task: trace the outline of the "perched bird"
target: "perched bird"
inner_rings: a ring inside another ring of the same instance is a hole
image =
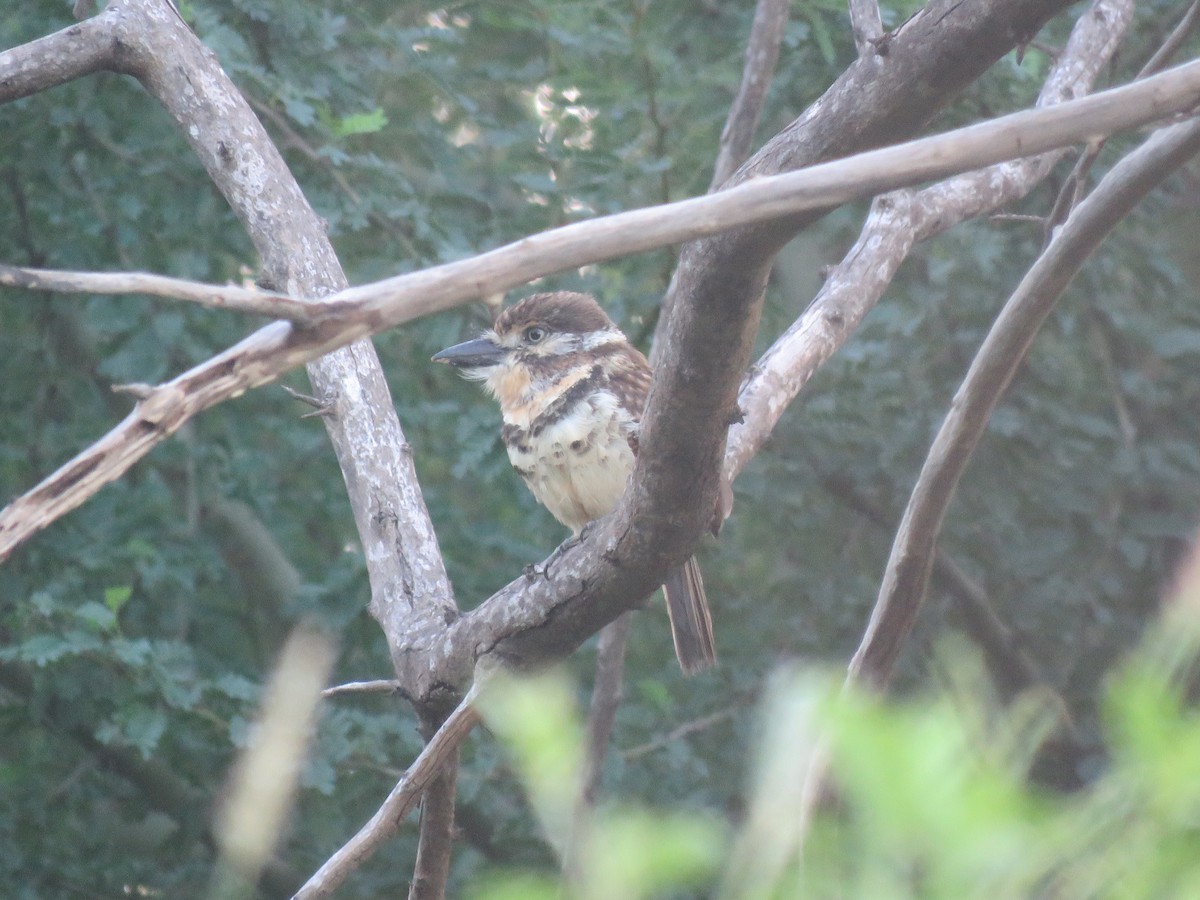
[[[590,295],[570,292],[532,294],[500,313],[493,327],[477,339],[455,345],[434,355],[433,360],[458,367],[467,378],[481,381],[500,406],[503,422],[501,435],[512,465],[536,497],[558,520],[578,535],[586,524],[613,511],[624,492],[638,449],[640,423],[651,379],[651,366]],[[685,674],[694,674],[716,663],[711,618],[698,564],[691,557],[663,585],[678,661]]]

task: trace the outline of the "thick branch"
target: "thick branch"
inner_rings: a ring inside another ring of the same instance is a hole
[[[121,43],[112,41],[109,23],[97,17],[70,26],[56,33],[0,53],[0,104],[26,97],[99,71],[125,71]]]
[[[101,18],[115,12],[114,33],[137,49],[135,75],[172,116],[213,181],[227,199],[262,257],[260,280],[295,297],[322,297],[347,284],[320,217],[314,213],[276,148],[238,90],[173,9],[147,0],[125,0],[110,4]],[[433,687],[423,679],[424,667],[413,663],[414,647],[423,647],[457,612],[433,528],[419,488],[411,454],[373,346],[361,331],[353,340],[333,343],[331,355],[314,354],[305,360],[315,394],[326,401],[332,414],[322,417],[344,477],[371,584],[371,611],[383,628],[398,675],[410,697],[422,699]],[[139,29],[122,27],[133,19]]]
[[[817,370],[843,345],[890,284],[914,244],[937,236],[962,221],[999,209],[1026,195],[1067,151],[1061,150],[960,175],[914,193],[900,192],[877,199],[853,248],[827,278],[812,304],[757,362],[738,396],[743,421],[730,429],[724,466],[726,477],[732,481],[768,439],[779,418]],[[1087,94],[1098,75],[1116,51],[1132,17],[1133,0],[1099,0],[1078,21],[1067,44],[1048,75],[1036,105],[1048,108]]]
[[[1120,161],[1086,200],[1078,206],[1011,296],[976,356],[926,459],[895,539],[880,594],[866,633],[850,667],[850,678],[876,686],[886,685],[903,641],[910,630],[925,594],[941,524],[959,479],[983,433],[990,415],[1025,357],[1043,321],[1084,262],[1119,221],[1151,190],[1200,150],[1200,122],[1194,121],[1159,130],[1143,146]]]
[[[346,280],[323,228],[265,131],[213,55],[194,36],[172,6],[156,0],[114,0],[93,19],[0,55],[0,102],[94,71],[108,69],[133,75],[167,110],[214,182],[238,216],[262,258],[262,280],[296,299],[323,296],[345,286]],[[292,344],[278,327],[270,326],[249,339],[249,346],[282,348],[272,340],[283,337],[292,366],[307,362],[316,394],[328,403],[331,414],[323,417],[345,478],[370,577],[373,612],[383,625],[398,673],[410,695],[421,696],[431,687],[412,671],[410,648],[427,643],[457,612],[412,463],[379,363],[369,342],[345,346],[368,333],[355,328],[328,342],[308,337]],[[94,456],[74,468],[69,497],[53,498],[59,510],[72,508],[92,491],[118,475],[152,446],[200,409],[241,392],[238,381],[270,380],[280,374],[251,352],[244,356],[221,354],[206,375],[222,385],[197,404],[175,404],[179,380],[142,401],[149,404],[100,443],[131,450],[122,462]],[[241,364],[262,369],[226,380]],[[301,344],[308,352],[292,353]]]
[[[771,178],[762,178],[704,197],[566,226],[475,257],[343,292],[330,298],[330,316],[308,330],[274,322],[205,363],[152,390],[114,431],[0,512],[0,560],[28,536],[89,497],[201,410],[262,384],[349,341],[482,294],[511,287],[536,276],[790,212],[815,209],[1022,153],[1037,153],[1118,128],[1140,124],[1193,107],[1200,98],[1200,63],[1191,63],[1141,82],[1049,109],[1026,111],[958,131]],[[649,591],[706,528],[715,500],[715,483],[696,479],[696,472],[717,470],[729,411],[713,423],[713,409],[733,406],[733,353],[746,339],[730,340],[746,326],[737,310],[717,306],[713,331],[671,343],[673,360],[658,368],[651,409],[662,404],[653,398],[680,391],[681,406],[666,409],[665,428],[652,426],[648,414],[644,444],[655,434],[669,436],[658,451],[639,455],[639,467],[648,473],[636,479],[626,505],[638,512],[632,525],[624,512],[608,535],[621,534],[620,561],[642,575],[620,578],[621,607],[585,602],[599,591],[602,541],[574,548],[559,557],[553,577],[540,578],[527,589],[522,578],[497,594],[497,600],[519,593],[526,602],[493,619],[495,603],[470,615],[470,626],[450,630],[442,661],[455,660],[446,680],[462,683],[476,654],[508,629],[532,630],[570,605],[591,606],[564,632],[556,654],[582,640]],[[386,508],[363,509],[373,540],[394,548],[397,518]],[[709,277],[743,281],[754,268],[748,263],[714,270]],[[450,647],[460,640],[470,640],[475,652],[457,658]],[[722,361],[721,373],[699,368],[693,360]],[[742,296],[746,289],[732,284],[722,298]],[[402,478],[401,486],[419,501],[414,482]],[[682,352],[692,339],[700,342],[695,352]],[[588,589],[580,591],[580,574],[588,575]],[[398,584],[413,583],[400,571]]]

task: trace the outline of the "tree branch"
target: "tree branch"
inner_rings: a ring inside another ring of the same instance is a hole
[[[301,322],[317,321],[322,312],[321,307],[280,294],[233,285],[215,286],[147,273],[108,273],[78,272],[25,268],[0,264],[0,286],[67,293],[112,294],[141,294],[191,302],[214,309],[222,309]]]
[[[115,430],[0,512],[0,560],[24,539],[126,471],[141,456],[201,410],[267,382],[341,344],[484,293],[510,287],[538,275],[798,210],[822,209],[842,201],[1022,153],[1037,153],[1101,132],[1142,123],[1193,107],[1200,96],[1200,63],[1191,63],[1141,82],[1049,109],[1026,111],[957,131],[771,178],[761,177],[709,196],[566,226],[475,257],[338,293],[327,302],[336,308],[321,324],[305,329],[274,322],[207,362],[153,389]],[[518,594],[523,599],[502,616],[494,604],[478,609],[444,633],[445,613],[429,624],[429,633],[444,649],[422,659],[394,649],[393,658],[420,668],[411,678],[418,685],[467,683],[473,659],[513,629],[530,631],[525,648],[540,658],[545,635],[538,624],[555,614],[563,640],[555,654],[581,641],[650,590],[707,527],[716,485],[697,493],[695,473],[716,468],[730,412],[713,423],[713,404],[733,407],[721,398],[732,390],[705,379],[682,377],[698,370],[682,364],[684,344],[675,339],[672,362],[658,367],[651,409],[663,403],[653,398],[679,391],[682,404],[667,411],[667,430],[646,424],[647,432],[672,436],[655,453],[639,455],[639,475],[624,505],[638,514],[620,513],[602,541],[587,541],[559,556],[554,575],[526,587],[522,578],[496,594],[497,605]],[[745,327],[740,314],[723,303],[747,290],[731,284],[720,296],[711,330],[687,339],[699,341],[693,359],[723,360],[721,383],[737,384],[729,357],[747,338],[728,341]],[[407,523],[384,508],[359,510],[374,539],[394,547],[393,527]],[[711,271],[716,255],[687,277],[744,280],[755,266],[733,264]],[[623,604],[586,603],[592,611],[562,618],[563,610],[620,583]],[[643,574],[616,578],[604,552]],[[392,587],[412,583],[402,566]],[[525,654],[516,641],[505,648],[514,659]],[[622,547],[600,550],[619,533]],[[414,480],[400,482],[419,501]],[[683,413],[692,405],[708,409],[704,415]],[[389,606],[403,623],[402,603]],[[395,488],[395,474],[388,472],[389,497]],[[581,591],[579,575],[587,575],[587,588]],[[405,631],[387,626],[390,635]]]
[[[881,15],[877,0],[849,0],[848,4],[853,36],[860,59],[873,55],[876,51],[876,46],[884,34]]]
[[[1026,195],[1065,153],[1065,149],[966,173],[914,193],[900,192],[877,199],[854,246],[828,277],[813,302],[756,363],[738,396],[743,421],[731,428],[724,463],[725,476],[732,482],[768,439],[780,417],[815,372],[843,345],[890,284],[916,242],[930,239],[961,222],[1005,206]],[[1068,43],[1049,72],[1036,106],[1049,109],[1086,94],[1118,47],[1132,17],[1133,0],[1099,0],[1079,19]]]
[[[330,687],[323,690],[321,696],[326,699],[345,694],[378,693],[395,693],[403,688],[401,683],[393,678],[386,680],[374,680],[359,682],[352,682]]]
[[[428,785],[441,771],[443,767],[457,752],[457,748],[480,720],[475,703],[484,680],[480,678],[432,737],[374,815],[357,834],[324,863],[295,895],[294,900],[310,900],[327,897],[385,841],[392,835],[415,805]]]
[[[949,413],[932,446],[905,511],[891,553],[879,596],[866,633],[850,665],[849,679],[880,687],[887,683],[904,638],[908,635],[925,594],[940,528],[959,479],[979,441],[990,415],[1025,357],[1043,321],[1084,262],[1121,219],[1151,190],[1200,150],[1200,122],[1194,121],[1162,129],[1113,167],[1091,195],[1077,207],[1009,299],[981,347],[952,402]]]
[[[720,137],[718,153],[708,192],[717,189],[750,154],[757,126],[778,58],[780,45],[786,28],[790,0],[758,0],[745,53],[745,60],[741,82]]]
[[[622,696],[625,655],[633,613],[624,613],[601,630],[597,653],[596,673],[587,721],[584,768],[581,780],[579,803],[585,807],[593,805],[601,781],[604,761],[608,750],[612,729]]]
[[[421,805],[418,850],[408,897],[412,900],[442,900],[445,894],[453,844],[456,788],[459,754],[456,746],[448,755],[440,770],[424,790]]]
[[[1194,0],[1184,15],[1168,37],[1139,71],[1136,77],[1142,78],[1160,71],[1181,47],[1200,22],[1200,0]]]
[[[162,104],[244,226],[262,258],[262,280],[294,298],[324,296],[347,284],[320,219],[312,210],[276,149],[240,93],[172,7],[154,0],[113,0],[97,17],[0,55],[0,101],[7,101],[95,71],[110,70],[132,75]],[[423,668],[413,671],[411,647],[427,641],[457,613],[434,534],[417,483],[411,457],[373,347],[359,341],[368,331],[357,327],[331,342],[300,340],[308,352],[294,356],[295,343],[282,352],[296,364],[308,363],[315,393],[327,401],[332,414],[323,417],[346,481],[372,587],[371,609],[384,628],[398,673],[411,697],[433,689],[421,679]],[[97,445],[107,451],[89,457],[72,471],[88,485],[74,484],[53,510],[34,510],[33,521],[42,523],[81,502],[91,492],[124,472],[139,457],[198,410],[234,395],[259,378],[244,368],[264,365],[252,351],[245,356],[222,354],[210,363],[208,388],[220,385],[197,405],[176,403],[180,382],[154,391],[125,422]],[[288,330],[274,325],[249,338],[248,347],[288,345]],[[325,351],[338,352],[318,361]]]
[[[98,16],[73,25],[53,34],[5,51],[0,56],[0,103],[5,103],[25,97],[100,71],[126,72],[126,66],[121,45],[111,40],[111,17]]]

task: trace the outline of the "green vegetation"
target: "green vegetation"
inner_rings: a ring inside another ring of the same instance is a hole
[[[983,665],[953,591],[937,578],[898,674],[894,704],[836,690],[842,672],[873,605],[895,526],[935,429],[991,320],[1042,245],[1041,227],[1018,221],[973,221],[918,249],[851,342],[818,375],[735,486],[737,506],[720,539],[700,545],[722,666],[691,681],[679,677],[659,601],[636,616],[602,796],[578,870],[581,896],[1199,897],[1200,730],[1187,686],[1196,645],[1186,617],[1143,637],[1200,518],[1200,322],[1194,169],[1138,207],[1064,296],[995,417],[949,511],[942,547],[981,589],[1045,684],[1016,696]],[[213,867],[212,816],[284,639],[296,624],[315,622],[337,637],[336,682],[390,677],[388,648],[365,607],[370,593],[343,482],[320,422],[275,385],[205,412],[121,479],[24,545],[0,569],[0,895],[13,898],[203,895]],[[353,284],[456,259],[578,218],[693,196],[706,190],[724,118],[738,81],[753,4],[536,0],[450,5],[220,1],[184,5],[184,15],[258,109],[331,236]],[[130,79],[106,74],[0,107],[0,263],[75,270],[144,270],[218,283],[253,278],[256,260],[243,232],[164,113]],[[111,385],[161,380],[222,350],[253,327],[237,315],[141,297],[59,296],[5,289],[0,295],[0,501],[15,497],[107,431],[131,406]],[[428,358],[489,321],[480,303],[380,335],[377,341],[461,608],[471,609],[566,537],[509,470],[491,403]],[[566,663],[557,682],[498,692],[492,731],[477,730],[463,748],[450,896],[557,897],[557,834],[570,817],[579,722],[596,656],[593,641]],[[263,896],[285,896],[364,823],[422,746],[411,710],[398,696],[342,696],[324,703],[293,814]],[[855,58],[842,1],[795,4],[760,138],[796,118]],[[760,350],[793,320],[857,234],[863,208],[837,210],[786,248],[768,297]],[[675,261],[666,249],[546,279],[538,287],[590,290],[645,348]],[[1021,57],[1004,59],[930,127],[936,130],[1029,106],[1071,21],[1059,19]],[[398,896],[411,876],[418,838],[414,817],[338,896]],[[799,763],[826,734],[838,800],[815,817],[798,860]],[[1179,3],[1142,2],[1112,78],[1123,83],[1157,49]],[[0,16],[0,45],[11,47],[69,25],[70,4],[35,0]],[[1044,216],[1066,168],[1011,211]],[[1111,140],[1096,165],[1102,172],[1139,138]],[[886,24],[897,26],[917,4],[885,4]]]

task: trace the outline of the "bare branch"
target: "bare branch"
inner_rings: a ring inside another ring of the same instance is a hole
[[[754,136],[778,58],[780,45],[786,28],[790,0],[758,0],[747,44],[742,80],[721,134],[717,158],[709,188],[710,192],[719,187],[750,154]]]
[[[141,294],[191,302],[214,309],[222,309],[302,322],[310,322],[318,319],[322,311],[319,306],[296,300],[281,294],[233,285],[214,286],[148,273],[111,273],[77,272],[25,268],[0,264],[0,286],[67,293],[114,294]]]
[[[839,349],[890,284],[898,268],[916,242],[929,239],[964,220],[1004,206],[1025,195],[1046,176],[1065,150],[1038,157],[1030,157],[958,176],[915,193],[900,192],[877,199],[856,243],[832,272],[808,310],[760,357],[737,398],[744,420],[730,429],[724,465],[725,475],[731,482],[763,445],[786,408],[820,366]],[[1117,47],[1132,16],[1132,0],[1100,0],[1078,22],[1065,49],[1050,72],[1038,100],[1039,108],[1052,108],[1085,94]]]
[[[533,236],[482,255],[341,292],[327,299],[329,317],[304,331],[282,322],[272,323],[212,359],[157,387],[110,433],[0,512],[0,561],[30,535],[88,498],[200,411],[263,384],[346,343],[481,295],[509,288],[540,275],[803,210],[820,209],[901,185],[1022,154],[1039,153],[1096,134],[1141,124],[1192,108],[1200,98],[1200,62],[1184,65],[1144,81],[1046,109],[1025,111],[956,131],[769,178],[758,178],[712,195],[578,223]],[[388,514],[364,509],[365,526],[387,541]],[[420,499],[414,481],[403,481],[414,503]],[[659,379],[673,370],[668,366],[657,369]],[[389,495],[395,488],[395,473],[389,476]],[[654,516],[655,521],[669,522],[670,516]],[[340,408],[339,421],[351,412]],[[674,494],[658,502],[676,502]]]
[[[997,615],[985,590],[949,552],[939,549],[935,559],[934,571],[955,601],[955,609],[963,620],[968,635],[983,649],[997,683],[1007,697],[1035,687],[1057,694],[1035,664],[1022,649],[1012,631]],[[865,497],[851,480],[832,473],[821,472],[821,484],[848,507],[858,513],[880,531],[890,532],[895,518]],[[1065,712],[1067,703],[1058,696],[1058,704]],[[1072,723],[1066,722],[1068,729],[1073,730]]]
[[[5,103],[37,93],[99,71],[123,71],[120,47],[109,39],[109,25],[101,15],[73,25],[53,34],[0,53],[0,103]]]
[[[608,749],[612,728],[622,695],[625,654],[633,614],[625,612],[601,631],[597,652],[596,670],[587,723],[586,751],[580,801],[587,806],[593,804],[600,784],[604,759]]]
[[[849,0],[849,11],[854,39],[860,58],[871,57],[876,51],[876,46],[883,33],[882,20],[877,0]]]
[[[850,665],[849,679],[884,686],[925,594],[941,524],[960,477],[985,428],[989,416],[1024,359],[1040,326],[1080,267],[1114,227],[1150,191],[1200,150],[1200,122],[1194,121],[1159,130],[1139,148],[1119,162],[1067,220],[1008,301],[975,358],[926,459],[897,533],[878,600],[867,631]]]
[[[418,848],[408,900],[444,900],[450,864],[455,816],[455,801],[459,754],[456,747],[448,755],[439,772],[426,788],[422,798]]]
[[[1176,53],[1191,34],[1200,20],[1200,0],[1194,0],[1189,8],[1168,37],[1137,74],[1136,78],[1142,78],[1160,71]]]
[[[385,693],[395,693],[401,689],[403,685],[397,680],[391,679],[389,680],[376,680],[345,683],[341,685],[332,686],[323,690],[321,694],[322,698],[330,698],[346,694]]]
[[[623,759],[629,761],[656,751],[691,734],[706,730],[732,718],[737,712],[746,708],[746,702],[741,702],[698,718],[682,723],[669,731],[646,742],[627,749],[620,754]]]
[[[240,93],[170,4],[155,0],[111,0],[99,15],[43,39],[0,54],[0,101],[10,100],[94,71],[109,70],[132,75],[162,104],[242,223],[262,258],[261,280],[295,298],[325,296],[347,285],[324,229],[281,157]],[[421,698],[434,682],[408,648],[427,642],[458,614],[409,452],[379,363],[370,343],[354,343],[368,333],[356,327],[328,344],[308,332],[299,341],[309,352],[292,357],[293,365],[307,363],[315,394],[331,399],[330,414],[322,416],[344,475],[372,586],[371,610],[383,627],[408,695]],[[91,485],[59,510],[71,508],[179,426],[176,385],[160,387],[138,405],[138,411],[100,443],[111,450],[120,445],[139,447],[114,469],[103,452],[73,471]],[[279,375],[252,352],[245,356],[220,354],[207,372],[223,385],[191,409],[185,416],[246,389],[235,385],[258,366],[268,382]],[[268,326],[241,347],[261,347],[299,333]]]
[[[1044,233],[1047,242],[1054,228],[1058,227],[1083,197],[1086,189],[1087,177],[1105,145],[1106,138],[1096,138],[1087,142],[1072,171],[1064,181],[1049,214],[1044,218]],[[1191,33],[1200,19],[1200,0],[1195,0],[1164,42],[1140,70],[1134,79],[1144,78],[1162,69]]]
[[[380,808],[355,836],[326,861],[295,895],[294,900],[310,900],[327,897],[385,841],[393,834],[415,805],[428,785],[456,753],[461,743],[480,720],[475,704],[484,679],[480,678],[434,735],[385,800]]]

